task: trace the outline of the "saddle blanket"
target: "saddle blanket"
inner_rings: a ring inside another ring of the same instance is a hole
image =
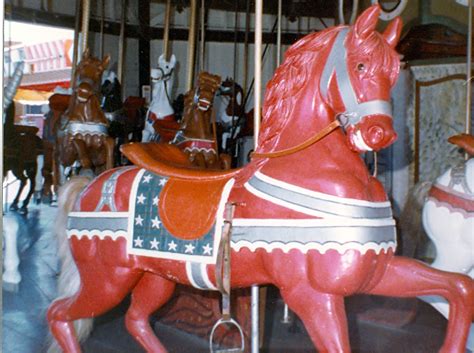
[[[112,182],[116,184],[119,177],[116,173],[136,172],[131,187],[128,212],[109,212],[98,209],[94,212],[71,212],[69,215],[67,232],[69,236],[86,236],[90,238],[97,235],[100,239],[108,236],[114,239],[118,237],[127,237],[127,253],[131,255],[138,255],[159,258],[186,261],[204,264],[215,264],[224,222],[223,217],[225,207],[233,181],[232,178],[224,188],[217,210],[216,218],[209,231],[198,237],[180,237],[172,234],[163,223],[159,205],[162,192],[169,181],[167,177],[160,176],[144,169],[128,171],[124,170],[113,173],[104,183],[100,204],[111,203],[110,196],[104,190],[114,189],[118,193],[117,186],[106,185]],[[187,206],[183,204],[183,209]]]

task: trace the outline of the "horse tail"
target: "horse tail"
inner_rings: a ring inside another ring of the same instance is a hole
[[[55,228],[58,245],[58,251],[60,262],[60,270],[57,287],[58,289],[58,295],[57,299],[73,296],[79,289],[80,285],[80,278],[78,270],[73,258],[66,233],[68,215],[72,210],[81,192],[90,182],[92,178],[80,176],[81,177],[74,177],[61,187],[58,198],[58,212],[55,224]],[[92,329],[93,319],[81,319],[74,322],[77,339],[81,342],[85,340],[89,335]],[[47,353],[61,353],[62,351],[56,341],[51,336],[51,340]]]
[[[422,211],[429,191],[432,185],[432,182],[419,182],[409,190],[406,202],[401,214],[399,223],[401,235],[401,255],[409,257],[416,258],[424,255],[427,249],[429,239],[424,229],[422,221]]]

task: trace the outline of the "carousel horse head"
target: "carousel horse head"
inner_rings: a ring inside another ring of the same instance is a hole
[[[303,123],[308,127],[304,130],[321,129],[311,117],[326,117],[326,124],[336,117],[345,131],[349,148],[354,152],[377,151],[391,144],[397,138],[393,128],[390,98],[390,91],[398,78],[400,63],[399,56],[394,49],[400,37],[402,22],[398,17],[390,23],[384,33],[380,33],[375,30],[381,9],[376,5],[371,7],[362,13],[353,26],[340,26],[309,35],[295,44],[288,50],[283,64],[278,68],[274,77],[268,84],[263,113],[260,151],[274,151],[282,139],[279,133],[286,130],[285,139],[302,139],[295,134],[300,134]],[[298,115],[305,119],[305,123],[292,118],[290,123],[287,117]]]
[[[151,79],[153,83],[160,81],[167,81],[171,79],[176,63],[176,58],[173,54],[168,62],[167,60],[166,60],[164,55],[163,54],[159,56],[158,61],[158,66],[156,69],[152,69],[151,72]]]
[[[102,77],[102,84],[100,89],[102,97],[101,106],[105,113],[115,112],[119,110],[123,107],[122,98],[122,90],[121,85],[117,77],[116,73],[112,70],[105,70]]]
[[[238,84],[232,79],[228,77],[225,81],[223,81],[216,95],[224,98],[224,97],[228,100],[227,104],[225,108],[225,114],[230,117],[235,116],[240,116],[244,113],[243,100],[244,100],[242,87]]]
[[[362,13],[352,28],[343,28],[337,35],[323,71],[320,83],[321,92],[331,107],[338,116],[348,135],[351,148],[357,152],[374,151],[380,150],[394,142],[397,136],[392,126],[392,114],[390,100],[390,90],[394,85],[399,73],[399,57],[394,49],[398,42],[403,22],[398,18],[391,22],[383,34],[375,32],[380,10],[377,5]]]
[[[219,89],[221,80],[219,76],[215,75],[205,72],[200,72],[198,79],[198,86],[194,91],[193,104],[199,111],[208,112],[212,106],[217,90]]]
[[[102,75],[104,71],[108,66],[110,61],[110,56],[108,55],[101,60],[95,57],[91,56],[88,48],[86,48],[84,52],[81,60],[77,66],[75,76],[75,92],[77,99],[80,103],[85,103],[89,101],[90,97],[97,94],[100,90],[100,85],[102,81]]]

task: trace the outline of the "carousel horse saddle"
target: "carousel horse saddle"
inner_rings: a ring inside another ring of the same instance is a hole
[[[180,149],[174,145],[157,143],[131,143],[121,146],[121,151],[133,164],[157,174],[182,180],[207,182],[228,180],[238,174],[241,169],[221,170],[204,170],[193,165],[189,160],[187,155]]]
[[[159,211],[164,226],[175,236],[182,239],[196,239],[209,232],[214,224],[225,185],[240,170],[220,171],[213,171],[198,169],[190,163],[187,155],[174,145],[157,143],[133,143],[123,145],[121,149],[123,154],[136,165],[152,173],[169,178],[160,194]]]

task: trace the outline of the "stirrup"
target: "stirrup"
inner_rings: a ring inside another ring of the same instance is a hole
[[[217,286],[222,295],[222,317],[214,325],[211,331],[209,340],[210,350],[211,353],[244,353],[245,349],[245,340],[243,331],[240,325],[231,316],[231,305],[230,294],[231,290],[230,285],[230,242],[232,227],[232,221],[234,212],[235,204],[227,203],[226,206],[225,213],[224,228],[221,240],[216,267],[216,278]],[[214,336],[217,328],[224,325],[232,326],[236,327],[239,333],[241,341],[240,347],[216,349],[214,349]]]
[[[240,325],[231,317],[227,318],[223,317],[217,321],[212,328],[209,340],[210,348],[210,353],[244,353],[245,349],[245,341],[243,331]],[[218,327],[224,325],[232,326],[236,327],[239,333],[241,341],[240,347],[214,349],[214,336],[215,332]]]

